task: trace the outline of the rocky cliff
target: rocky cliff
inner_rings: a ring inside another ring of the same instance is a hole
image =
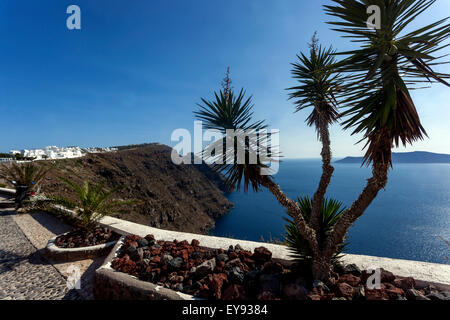
[[[219,217],[228,212],[234,205],[225,198],[222,177],[210,169],[206,164],[198,165],[174,165],[171,160],[171,148],[160,144],[150,144],[143,146],[121,147],[118,152],[95,154],[90,154],[82,158],[53,161],[54,168],[42,184],[42,191],[47,194],[54,194],[75,195],[56,177],[63,176],[80,183],[87,181],[97,182],[105,180],[108,188],[123,186],[122,190],[117,193],[116,198],[127,199],[137,199],[142,201],[142,205],[132,208],[125,208],[124,212],[114,215],[120,218],[134,222],[165,229],[198,233],[205,233],[214,226],[214,219]]]

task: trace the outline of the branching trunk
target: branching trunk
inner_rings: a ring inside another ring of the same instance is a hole
[[[303,217],[303,216],[297,203],[286,196],[286,195],[277,184],[272,181],[272,180],[268,178],[263,182],[264,186],[268,188],[282,206],[286,208],[289,214],[293,219],[301,235],[307,240],[310,245],[312,251],[316,254],[319,252],[319,245],[317,241],[317,235],[316,231],[309,226]]]
[[[372,173],[372,177],[368,181],[366,186],[359,196],[351,206],[341,217],[335,225],[333,232],[327,240],[324,252],[325,256],[330,256],[335,252],[337,247],[344,239],[349,229],[353,224],[364,212],[376,197],[379,191],[386,186],[388,178],[389,164],[386,162],[378,162],[373,164]]]
[[[322,252],[319,253],[313,257],[312,262],[311,269],[313,277],[316,280],[320,280],[324,282],[326,285],[331,284],[331,271],[332,267],[331,262],[331,257],[324,256]]]
[[[333,233],[326,239],[322,239],[326,242],[321,246],[321,239],[318,239],[320,210],[326,191],[331,179],[334,169],[331,165],[331,155],[328,131],[327,127],[323,137],[323,150],[322,155],[324,172],[323,173],[313,201],[317,201],[316,206],[315,217],[316,223],[305,221],[298,205],[295,201],[289,199],[279,186],[270,179],[264,181],[263,185],[268,188],[282,206],[286,208],[289,214],[293,219],[300,233],[308,242],[313,253],[311,269],[314,279],[322,280],[326,283],[331,283],[331,277],[332,271],[331,258],[336,251],[339,244],[342,243],[349,229],[353,224],[364,212],[371,203],[376,197],[379,191],[386,186],[389,167],[387,162],[379,161],[373,164],[372,176],[368,181],[366,186],[360,195],[351,206],[341,217],[334,228]]]
[[[316,192],[313,197],[311,214],[310,221],[310,226],[315,230],[319,230],[320,224],[320,215],[322,204],[323,204],[326,192],[331,180],[334,170],[334,168],[331,164],[331,153],[329,131],[328,125],[326,121],[320,121],[318,130],[320,139],[322,143],[322,150],[321,154],[322,160],[322,173],[320,181]],[[322,239],[317,239],[320,244]],[[318,231],[318,237],[320,234]]]

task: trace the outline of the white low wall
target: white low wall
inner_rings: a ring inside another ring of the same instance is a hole
[[[176,239],[180,241],[184,240],[191,241],[195,239],[199,240],[201,245],[206,247],[227,249],[231,245],[239,244],[244,249],[251,251],[258,247],[263,246],[270,250],[276,259],[290,260],[290,251],[286,246],[257,242],[210,236],[164,230],[150,227],[116,218],[112,217],[105,217],[99,222],[102,226],[110,228],[119,233],[124,235],[131,234],[135,234],[143,237],[149,234],[154,235],[157,240],[171,241]],[[443,284],[450,285],[450,265],[439,264],[416,261],[394,259],[370,256],[346,254],[343,258],[344,263],[349,264],[353,263],[362,269],[375,268],[383,268],[399,276],[412,277],[418,280]]]
[[[15,195],[15,190],[13,189],[4,188],[0,188],[0,194],[13,195]]]

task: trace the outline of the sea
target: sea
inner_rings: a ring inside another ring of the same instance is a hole
[[[450,239],[450,164],[395,164],[389,175],[389,181],[385,189],[381,191],[364,214],[349,231],[347,253],[421,261],[445,264],[450,264],[450,248],[448,243]],[[241,190],[226,195],[235,205],[234,209],[216,221],[216,225],[210,234],[238,239],[258,241],[283,241],[287,214],[267,189],[256,193],[249,188],[248,194]],[[275,181],[291,199],[314,194],[321,174],[321,163],[319,159],[291,159],[282,161],[279,171],[274,177]],[[334,163],[335,171],[327,195],[342,202],[346,206],[350,206],[360,193],[371,173],[370,169],[357,164]]]

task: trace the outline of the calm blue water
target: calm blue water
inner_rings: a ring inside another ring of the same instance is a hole
[[[450,249],[440,237],[450,241],[450,164],[395,164],[389,176],[389,182],[385,191],[381,191],[378,196],[365,213],[350,230],[349,235],[350,245],[347,252],[351,253],[450,264]],[[284,224],[285,211],[277,202],[272,194],[266,190],[258,193],[249,190],[248,195],[241,191],[229,194],[228,198],[235,204],[235,208],[228,214],[218,220],[212,234],[220,236],[228,236],[241,239],[260,241],[263,236],[266,240],[272,238],[282,239],[284,231]],[[306,195],[313,195],[321,173],[321,164],[319,160],[285,160],[281,164],[279,173],[275,176],[275,180],[290,198]],[[361,191],[370,175],[370,169],[361,167],[356,164],[334,164],[335,172],[327,196],[337,199],[349,206]]]

